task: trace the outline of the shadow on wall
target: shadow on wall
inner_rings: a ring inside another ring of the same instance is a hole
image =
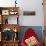
[[[29,28],[32,28],[37,34],[37,36],[40,42],[43,43],[43,35],[42,31],[43,33],[42,26],[21,26],[20,29],[19,35],[20,43],[22,39],[26,30]]]

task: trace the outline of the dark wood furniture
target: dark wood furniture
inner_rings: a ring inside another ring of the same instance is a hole
[[[2,33],[5,28],[11,29],[12,31],[16,32],[20,31],[19,30],[18,18],[19,16],[19,7],[0,7],[0,21],[1,19],[0,28],[1,36],[0,40],[1,38],[0,45],[1,46],[18,46],[19,40],[20,39],[16,40],[15,38],[15,41],[11,39],[12,40],[5,41],[7,40],[2,40]],[[17,18],[17,23],[11,24],[9,24],[7,16],[8,18],[9,16],[14,17],[18,16],[17,17],[16,20]],[[5,20],[5,18],[6,18],[6,19]],[[16,28],[16,31],[15,30]]]
[[[10,16],[14,17],[12,16],[16,17],[17,15],[17,23],[18,25],[18,21],[19,11],[19,7],[14,8],[16,7],[0,7],[0,12],[1,24],[5,24],[3,23],[4,21],[6,25],[7,22],[8,25],[8,17]]]

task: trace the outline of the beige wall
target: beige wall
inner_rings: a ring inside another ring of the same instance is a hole
[[[43,5],[42,4],[43,0],[24,0],[24,4],[23,2],[24,5],[22,5],[23,9],[23,11],[35,11],[36,15],[35,13],[35,16],[26,16],[22,14],[19,18],[19,24],[22,26],[43,26],[44,25],[43,22],[43,16],[44,18],[43,11]]]

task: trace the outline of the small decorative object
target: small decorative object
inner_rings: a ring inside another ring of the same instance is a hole
[[[14,32],[17,32],[16,28],[15,27]]]
[[[18,40],[18,32],[15,32],[13,37],[14,41],[17,40]]]
[[[12,39],[12,30],[8,28],[5,28],[2,33],[2,40],[7,41]]]
[[[17,14],[19,12],[14,12],[14,14]]]
[[[5,24],[8,24],[8,19],[9,18],[5,19]]]
[[[18,33],[15,27],[14,32],[15,32],[14,35],[13,39],[14,37],[14,41],[17,40],[18,40]]]
[[[9,15],[9,10],[2,10],[2,15]]]
[[[17,3],[16,1],[18,0],[15,0],[15,8]]]
[[[14,11],[13,13],[11,10],[10,15],[14,15]]]
[[[10,15],[17,15],[18,12],[14,11],[10,11]]]
[[[9,11],[9,14],[12,15],[17,15],[18,12],[15,10],[13,9]]]

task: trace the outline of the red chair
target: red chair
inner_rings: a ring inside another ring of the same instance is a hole
[[[25,40],[33,36],[37,39],[37,36],[35,32],[34,32],[32,28],[28,28],[30,29],[27,29],[25,33],[23,38],[22,39],[21,46],[27,46],[25,42]],[[37,40],[38,41],[36,45],[34,46],[41,46],[40,42]]]

